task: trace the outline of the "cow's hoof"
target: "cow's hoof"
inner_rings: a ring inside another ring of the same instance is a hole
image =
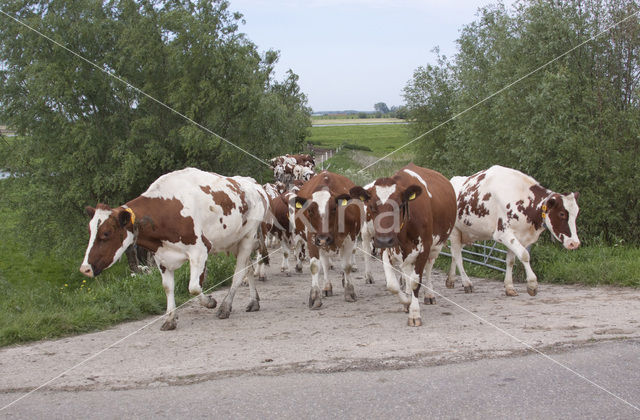
[[[353,284],[349,283],[345,286],[344,291],[344,293],[345,301],[350,302],[354,302],[357,300]]]
[[[227,303],[228,302],[223,302],[219,308],[219,309],[217,313],[217,317],[220,319],[225,319],[229,318],[232,309],[231,304]]]
[[[374,280],[372,275],[371,273],[367,273],[365,276],[365,284],[374,284]]]
[[[403,310],[406,314],[407,313],[409,312],[409,308],[410,304],[408,303],[404,304],[403,305]]]
[[[312,287],[309,297],[309,308],[312,309],[318,309],[322,306],[322,302],[321,293],[318,287]]]
[[[420,317],[414,318],[410,318],[412,317],[408,318],[408,326],[413,327],[418,327],[422,325],[422,321]]]
[[[207,308],[212,309],[216,307],[217,305],[217,301],[212,297],[214,296],[207,296],[208,300],[206,304],[204,306]]]
[[[351,272],[356,272],[358,271],[358,267],[356,265],[352,265],[351,268]]]
[[[537,286],[533,287],[529,287],[528,285],[527,290],[528,294],[531,296],[536,296],[537,294],[538,288]]]
[[[323,290],[323,296],[328,297],[333,296],[332,285],[330,282],[328,285],[327,284]]]
[[[445,282],[445,284],[446,288],[451,289],[455,287],[455,281],[453,280],[447,279]]]
[[[168,320],[163,323],[160,329],[163,331],[175,330],[177,326],[177,322],[175,318],[174,319]]]
[[[470,286],[464,286],[464,292],[467,293],[472,293],[473,291],[473,285],[468,285]]]
[[[291,275],[292,274],[288,271],[286,271],[285,274],[286,277],[290,277]]]
[[[506,295],[509,296],[518,296],[518,294],[515,289],[511,288],[509,288],[505,290]]]
[[[260,310],[259,300],[251,300],[249,304],[246,307],[246,312],[255,312]]]
[[[425,296],[424,299],[424,304],[427,304],[432,305],[436,304],[436,298],[434,297]]]
[[[295,271],[298,273],[302,273],[303,269],[302,265],[296,265],[295,267]]]
[[[260,276],[259,278],[258,276],[258,281],[262,281],[262,282],[266,281],[266,276]]]

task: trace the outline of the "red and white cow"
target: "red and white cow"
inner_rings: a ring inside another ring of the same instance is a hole
[[[208,254],[226,252],[234,254],[237,259],[232,285],[217,313],[219,318],[228,318],[231,311],[233,298],[249,263],[250,254],[256,247],[261,237],[261,224],[269,212],[268,198],[262,187],[249,177],[226,177],[192,168],[188,168],[162,175],[141,195],[116,209],[99,203],[97,208],[86,207],[91,219],[89,223],[90,239],[80,271],[90,277],[96,276],[116,262],[130,245],[135,243],[139,246],[154,252],[154,258],[161,271],[163,287],[167,298],[166,320],[160,329],[167,330],[176,329],[174,289],[174,272],[188,260],[190,264],[189,292],[198,297],[200,304],[213,309],[217,303],[211,296],[204,296],[202,289],[206,274],[206,263]],[[253,281],[253,276],[249,274],[250,300],[247,311],[259,311],[259,297]],[[262,252],[266,256],[265,247],[261,244]]]
[[[462,256],[462,246],[476,241],[492,239],[506,246],[508,250],[506,261],[505,290],[507,296],[518,296],[512,281],[512,270],[516,256],[521,261],[525,268],[527,279],[527,292],[532,296],[537,294],[538,287],[537,278],[530,265],[530,257],[527,247],[535,243],[545,228],[569,250],[577,249],[580,245],[575,222],[579,212],[577,201],[579,193],[558,194],[540,185],[535,179],[516,170],[497,165],[468,177],[453,177],[452,182],[456,187],[458,211],[455,228],[451,235],[451,252],[453,257],[446,284],[450,288],[454,288],[455,270],[457,265],[466,292],[472,292],[472,284],[464,270]]]
[[[388,290],[399,295],[401,301],[409,313],[408,326],[422,326],[418,296],[424,273],[425,285],[425,303],[435,303],[435,297],[430,277],[433,264],[454,227],[456,212],[456,203],[455,192],[449,181],[438,172],[410,164],[397,172],[390,178],[381,178],[366,187],[353,187],[350,192],[352,197],[363,201],[367,204],[368,219],[373,220],[374,238],[374,246],[383,249],[383,261]],[[398,266],[405,280],[406,292],[401,292],[394,265]]]
[[[342,258],[344,275],[343,283],[345,300],[349,302],[356,302],[356,294],[351,279],[352,268],[351,261],[356,239],[361,227],[362,213],[362,207],[359,202],[351,199],[349,192],[355,185],[346,177],[323,170],[302,186],[295,199],[295,213],[296,223],[302,222],[304,226],[310,260],[310,269],[312,277],[312,285],[309,298],[309,307],[316,310],[322,306],[322,296],[332,296],[332,285],[328,277],[330,252],[338,252]],[[319,273],[321,263],[324,276],[324,284],[321,292],[319,284]]]
[[[315,161],[309,154],[302,154],[292,155],[286,154],[286,155],[273,158],[270,162],[274,175],[274,180],[282,182],[289,186],[294,180],[307,181],[314,175]]]

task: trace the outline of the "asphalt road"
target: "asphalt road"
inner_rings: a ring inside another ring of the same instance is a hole
[[[532,418],[590,418],[625,419],[640,418],[640,411],[538,354],[454,363],[435,366],[388,370],[359,370],[327,374],[247,375],[203,382],[190,385],[114,391],[37,392],[1,413],[1,417],[26,419],[45,418],[267,418],[275,419],[300,418]],[[640,340],[628,339],[596,343],[549,355],[554,359],[567,366],[634,406],[640,406]],[[20,394],[2,394],[0,400],[4,404]]]

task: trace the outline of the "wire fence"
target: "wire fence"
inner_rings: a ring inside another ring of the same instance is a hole
[[[506,272],[506,258],[507,250],[496,241],[482,241],[474,244],[467,248],[463,248],[462,251],[463,260],[467,262],[483,266],[502,272]],[[443,250],[440,254],[447,256],[452,257],[451,253]]]

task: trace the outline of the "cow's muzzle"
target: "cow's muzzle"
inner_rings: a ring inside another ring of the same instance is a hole
[[[320,247],[329,246],[333,244],[334,240],[332,235],[327,235],[321,234],[323,235],[316,235],[315,240],[315,245]]]
[[[83,274],[88,277],[93,277],[98,274],[96,272],[95,274],[93,268],[91,265],[87,264],[82,264],[79,270],[82,274]]]
[[[377,248],[388,248],[396,246],[397,242],[397,238],[394,236],[376,236],[374,239],[374,246]]]

